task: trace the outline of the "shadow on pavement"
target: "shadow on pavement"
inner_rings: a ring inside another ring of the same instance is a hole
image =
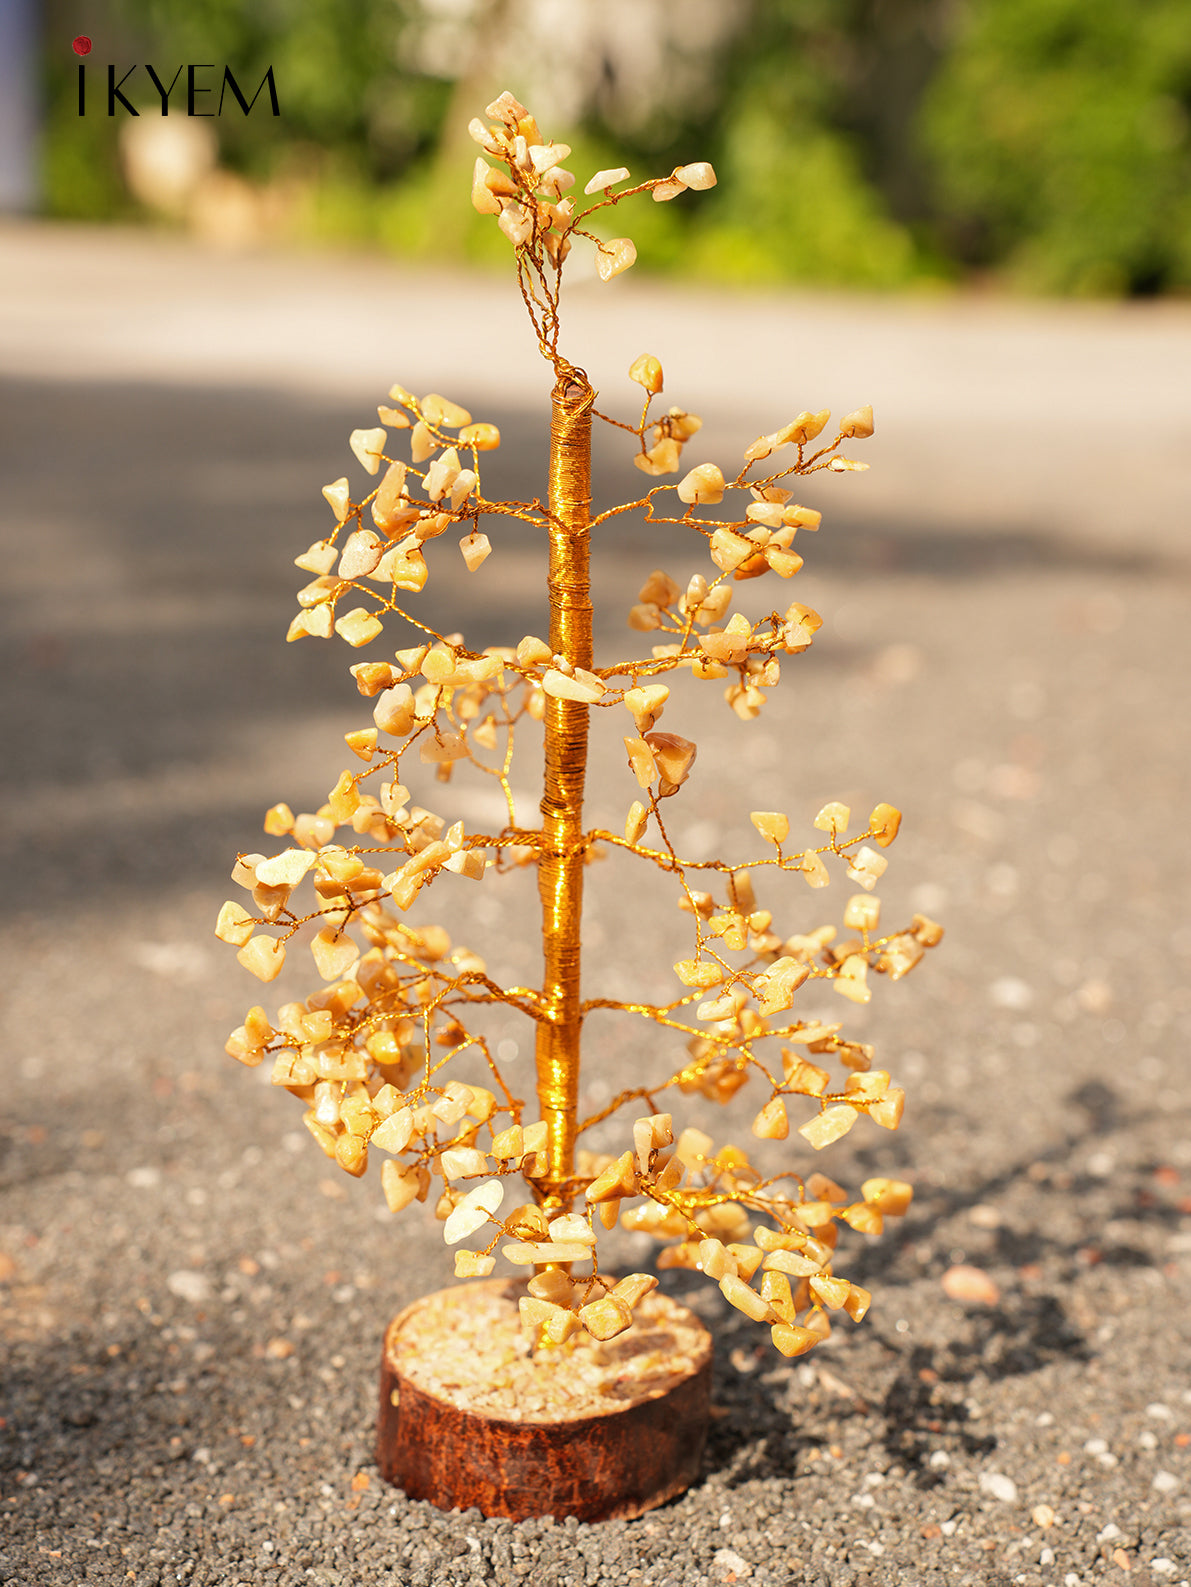
[[[999,1228],[981,1263],[999,1274],[1010,1268],[1021,1277],[1004,1285],[997,1304],[959,1308],[939,1293],[939,1309],[929,1340],[899,1335],[871,1317],[864,1324],[872,1348],[885,1352],[885,1371],[874,1364],[867,1375],[887,1382],[879,1404],[867,1404],[834,1374],[834,1358],[824,1356],[760,1378],[776,1385],[768,1395],[754,1392],[750,1377],[757,1332],[730,1312],[717,1319],[717,1400],[724,1406],[747,1404],[747,1413],[727,1416],[713,1426],[708,1469],[728,1469],[733,1484],[768,1477],[797,1475],[837,1437],[840,1425],[854,1418],[880,1419],[878,1435],[891,1460],[903,1463],[918,1488],[935,1488],[946,1480],[946,1463],[930,1462],[936,1450],[988,1454],[999,1439],[971,1414],[972,1386],[1030,1375],[1065,1362],[1091,1363],[1101,1353],[1089,1335],[1087,1314],[1074,1315],[1071,1303],[1077,1277],[1091,1267],[1138,1270],[1152,1258],[1123,1239],[1100,1237],[1105,1221],[1092,1210],[1078,1233],[1065,1220],[1057,1233],[1050,1228],[1055,1207],[1085,1206],[1110,1198],[1118,1214],[1157,1223],[1173,1233],[1185,1218],[1175,1203],[1165,1204],[1152,1192],[1154,1163],[1136,1164],[1116,1175],[1112,1185],[1069,1168],[1098,1139],[1113,1131],[1127,1138],[1157,1111],[1131,1107],[1101,1081],[1077,1086],[1066,1099],[1083,1123],[1049,1150],[1022,1158],[961,1192],[925,1188],[895,1238],[849,1253],[845,1274],[882,1295],[885,1313],[898,1288],[916,1283],[923,1271],[911,1252],[952,1217],[978,1204],[1003,1204],[1008,1189],[1028,1177],[1037,1186],[1036,1217],[1030,1230]],[[941,1252],[928,1265],[939,1277],[948,1260]]]
[[[9,877],[18,890],[36,878],[44,903],[102,884],[133,892],[209,873],[200,856],[232,852],[258,824],[263,809],[253,791],[267,745],[285,742],[298,762],[307,751],[316,768],[338,750],[323,718],[333,714],[347,730],[366,718],[345,674],[352,658],[314,642],[281,644],[300,577],[291,558],[331,526],[318,486],[343,472],[359,476],[344,438],[368,417],[357,407],[312,394],[113,383],[82,386],[8,379],[0,382],[0,468],[7,482],[3,552],[13,588],[0,657],[7,683],[0,712],[7,752],[1,775],[20,811],[5,846]],[[1080,547],[1019,525],[995,533],[955,532],[942,525],[851,521],[844,515],[817,536],[804,535],[809,568],[850,579],[903,576],[969,581],[985,573],[1024,569],[1058,575],[1093,569],[1117,577],[1153,576],[1160,561],[1149,554]],[[427,590],[410,608],[439,632],[464,631],[474,648],[546,629],[536,530],[508,519],[493,536],[498,549],[477,578],[445,576],[457,554],[444,537]],[[619,645],[624,612],[651,566],[690,566],[690,533],[625,519],[601,526],[606,555],[597,566],[597,609],[616,614],[601,637]],[[545,479],[540,420],[516,411],[499,414],[505,445],[485,460],[487,492],[530,501]],[[625,437],[600,433],[597,475],[609,491],[632,496],[644,483],[625,458]],[[282,786],[271,797],[323,797],[313,770],[310,790]],[[838,667],[850,658],[837,641],[828,659],[813,655],[810,664]]]

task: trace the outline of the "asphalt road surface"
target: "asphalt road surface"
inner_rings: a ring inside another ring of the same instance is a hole
[[[633,411],[626,365],[643,350],[663,359],[667,397],[707,421],[689,461],[724,460],[804,407],[875,405],[870,473],[812,482],[825,520],[793,585],[828,621],[756,724],[742,725],[712,695],[677,697],[666,722],[700,740],[700,759],[673,817],[680,842],[708,854],[748,852],[750,809],[787,809],[797,831],[827,798],[906,810],[883,895],[887,918],[923,908],[949,929],[928,963],[850,1020],[911,1096],[896,1136],[859,1126],[822,1164],[846,1184],[878,1171],[914,1180],[913,1211],[847,1268],[876,1294],[871,1316],[804,1361],[786,1362],[698,1276],[667,1279],[716,1329],[716,1415],[702,1479],[685,1496],[635,1523],[514,1525],[411,1503],[381,1482],[370,1455],[379,1339],[390,1315],[450,1275],[437,1224],[384,1213],[376,1179],[334,1178],[301,1129],[297,1106],[221,1053],[226,1033],[260,992],[211,933],[235,851],[256,848],[266,806],[316,807],[345,761],[340,735],[364,722],[341,648],[285,644],[299,551],[325,530],[321,484],[354,467],[345,442],[393,382],[445,393],[503,428],[489,489],[542,490],[548,380],[508,281],[412,272],[374,261],[205,254],[166,238],[27,226],[0,231],[0,464],[3,549],[3,1121],[0,1125],[0,1583],[239,1587],[757,1583],[1177,1587],[1191,1579],[1191,1130],[1186,829],[1191,307],[1043,306],[958,298],[730,297],[631,281],[577,284],[563,348],[593,375],[604,411]],[[669,887],[638,889],[612,861],[592,871],[585,925],[587,991],[664,993],[684,939]],[[432,580],[425,610],[481,646],[542,627],[539,548],[522,532],[501,539],[481,574]],[[532,898],[489,879],[480,902],[440,887],[451,929],[505,975],[534,974]],[[651,567],[696,568],[690,552],[623,524],[597,543],[600,655],[626,642],[623,614]],[[628,1028],[591,1019],[592,1094],[665,1061]],[[595,755],[592,814],[618,822],[634,788],[612,743]],[[599,454],[602,500],[637,479],[612,433]],[[986,1274],[990,1304],[950,1299],[941,1280],[957,1264]],[[511,1073],[531,1085],[529,1042],[510,1024]],[[458,813],[479,821],[484,801],[458,783]],[[744,1099],[716,1133],[747,1132]]]

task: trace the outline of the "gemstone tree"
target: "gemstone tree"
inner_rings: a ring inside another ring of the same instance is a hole
[[[227,1046],[246,1065],[271,1060],[273,1083],[300,1098],[312,1137],[351,1176],[379,1155],[386,1202],[395,1214],[433,1194],[459,1277],[487,1277],[499,1257],[530,1278],[519,1311],[535,1352],[622,1334],[657,1280],[640,1272],[617,1280],[599,1270],[597,1236],[619,1222],[662,1242],[657,1266],[699,1269],[788,1356],[803,1354],[828,1335],[832,1310],[860,1320],[871,1297],[836,1270],[839,1224],[871,1235],[911,1201],[907,1183],[871,1177],[854,1196],[818,1172],[763,1176],[740,1150],[673,1116],[692,1099],[725,1103],[747,1084],[762,1092],[752,1130],[761,1139],[786,1139],[792,1106],[809,1115],[796,1127],[806,1150],[826,1148],[862,1117],[896,1129],[904,1095],[866,1045],[794,1012],[801,989],[829,983],[844,1000],[867,1003],[874,975],[899,980],[942,935],[925,916],[883,932],[875,889],[901,816],[885,803],[856,828],[843,804],[829,803],[812,818],[818,841],[795,849],[785,812],[752,811],[760,853],[740,860],[689,860],[669,838],[665,805],[689,784],[696,742],[658,724],[671,701],[670,675],[695,679],[695,709],[721,696],[743,722],[757,718],[784,662],[811,646],[822,619],[798,600],[753,618],[730,608],[743,582],[790,580],[803,565],[795,537],[819,530],[820,513],[792,499],[799,477],[863,469],[840,449],[874,433],[870,408],[850,413],[824,442],[829,413],[805,411],[748,447],[735,473],[705,460],[683,472],[682,454],[702,422],[678,407],[654,414],[664,375],[657,357],[643,353],[628,371],[645,396],[635,424],[600,414],[587,375],[560,352],[559,290],[567,254],[582,239],[606,280],[635,262],[631,239],[597,240],[591,220],[636,194],[664,202],[716,182],[702,161],[632,186],[626,169],[598,171],[576,203],[566,145],[545,141],[528,111],[506,92],[469,129],[484,153],[476,162],[472,202],[509,237],[532,330],[553,375],[547,503],[487,499],[481,457],[500,444],[499,430],[446,398],[393,387],[374,427],[353,431],[349,445],[375,486],[355,495],[347,476],[324,488],[336,528],[295,560],[309,575],[288,638],[337,636],[362,650],[393,620],[412,626],[416,643],[351,669],[373,721],[346,736],[359,765],[344,771],[317,813],[270,809],[264,830],[290,844],[276,855],[240,854],[233,875],[253,904],[225,903],[216,931],[263,982],[279,974],[289,943],[306,940],[324,986],[271,1016],[253,1007]],[[673,997],[660,1005],[580,996],[583,871],[597,844],[621,850],[677,887],[693,933]],[[410,601],[427,583],[437,537],[455,532],[467,572],[477,573],[510,516],[542,536],[550,632],[478,651],[419,622]],[[657,637],[644,656],[595,665],[588,555],[603,523],[626,513],[688,530],[709,560],[683,582],[654,571],[628,615],[630,629]],[[487,887],[514,866],[537,867],[543,971],[539,986],[502,986],[479,956],[418,917],[422,896],[448,875]],[[686,1047],[668,1068],[583,1118],[579,1092],[582,1025],[594,1009],[622,1009]],[[584,826],[584,776],[593,711],[624,725],[631,800],[622,832]],[[467,768],[499,785],[508,816],[499,832],[473,832],[412,800],[408,784],[428,768],[442,785]],[[634,463],[653,482],[638,499],[591,514],[591,428],[597,418],[635,438]],[[496,1004],[517,1012],[535,1027],[539,1115],[528,1119],[476,1017]],[[844,938],[832,924],[792,932],[777,919],[791,900],[756,898],[758,884],[820,890],[838,864],[855,890],[843,907]],[[515,739],[527,719],[541,724],[545,760],[540,825],[523,825],[510,781]],[[585,1132],[627,1109],[636,1113],[619,1154],[597,1155],[579,1145]],[[484,1082],[455,1078],[466,1055]]]

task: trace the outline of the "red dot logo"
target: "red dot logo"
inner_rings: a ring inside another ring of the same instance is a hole
[[[92,40],[86,36],[80,35],[73,40],[72,47],[75,54],[81,56],[86,56],[91,52],[92,46]]]

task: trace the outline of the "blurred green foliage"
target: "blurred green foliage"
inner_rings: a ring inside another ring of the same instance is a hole
[[[264,117],[233,114],[220,119],[221,149],[231,167],[258,176],[271,176],[311,161],[333,170],[337,177],[375,185],[393,181],[435,146],[450,93],[450,84],[402,67],[402,51],[409,7],[396,0],[185,0],[117,0],[125,22],[153,58],[231,63],[238,80],[254,87],[270,64],[283,100],[283,125],[267,127]]]
[[[713,160],[721,185],[697,201],[637,206],[630,227],[643,265],[738,283],[796,282],[889,288],[961,279],[973,272],[1033,291],[1114,294],[1185,290],[1191,283],[1191,20],[1188,0],[826,0],[724,0],[736,22],[686,101],[643,105],[629,118],[596,71],[578,127],[546,129],[573,144],[575,173],[625,162],[637,175],[656,174],[692,157]],[[136,212],[120,181],[114,121],[75,111],[75,64],[59,43],[73,29],[94,35],[97,98],[106,60],[229,63],[250,93],[271,63],[282,102],[282,117],[227,115],[215,122],[222,166],[256,184],[284,188],[291,235],[373,245],[409,255],[504,258],[502,239],[469,208],[467,174],[475,149],[461,132],[468,117],[505,85],[534,99],[529,85],[493,63],[492,39],[529,0],[472,0],[474,46],[446,60],[423,48],[425,25],[445,8],[428,0],[99,0],[80,18],[80,0],[48,0],[45,183],[50,213],[97,218]]]
[[[890,164],[905,163],[905,150],[889,159],[892,131],[869,110],[874,88],[913,112],[906,95],[907,60],[931,49],[923,29],[938,7],[938,0],[904,0],[895,8],[868,0],[770,0],[758,5],[719,66],[720,99],[689,145],[714,161],[721,183],[702,209],[692,241],[691,263],[700,273],[738,281],[798,281],[889,287],[943,271],[924,232],[915,233],[915,207],[904,192],[905,172],[888,181]]]
[[[922,111],[922,134],[936,173],[939,229],[954,257],[1007,270],[1031,289],[1078,293],[1139,293],[1191,287],[1191,8],[1185,0],[981,0],[970,3]]]

